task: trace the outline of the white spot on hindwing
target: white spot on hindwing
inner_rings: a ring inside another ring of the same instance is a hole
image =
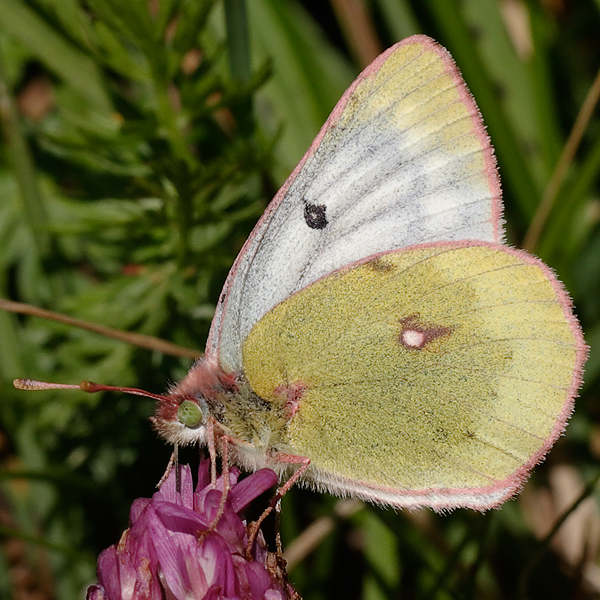
[[[402,339],[402,343],[407,347],[416,349],[421,348],[425,345],[426,341],[426,336],[423,332],[415,330],[407,329],[401,333]]]
[[[441,326],[437,324],[421,322],[419,315],[414,314],[400,319],[401,331],[398,340],[402,346],[410,350],[422,350],[430,343],[439,338],[448,336],[452,334],[454,327]]]

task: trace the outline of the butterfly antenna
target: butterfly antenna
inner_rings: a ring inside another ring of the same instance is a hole
[[[165,400],[166,396],[151,393],[141,389],[135,388],[113,386],[95,383],[90,381],[83,381],[78,384],[64,384],[44,382],[28,379],[14,379],[13,386],[18,389],[32,391],[38,391],[62,389],[78,389],[90,393],[94,393],[104,391],[109,391],[120,392],[150,398],[158,401]]]

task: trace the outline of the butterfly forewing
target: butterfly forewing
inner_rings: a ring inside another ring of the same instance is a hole
[[[500,191],[493,153],[476,106],[448,52],[425,36],[415,36],[392,47],[365,70],[341,99],[308,152],[268,208],[240,254],[228,278],[214,318],[207,353],[218,357],[224,367],[234,370],[241,368],[241,344],[251,329],[263,315],[288,296],[333,271],[370,255],[419,243],[468,239],[499,242],[502,236],[500,221]]]

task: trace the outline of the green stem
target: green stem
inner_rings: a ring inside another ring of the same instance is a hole
[[[168,76],[166,68],[156,66],[153,70],[153,92],[155,97],[157,110],[157,119],[162,129],[162,133],[171,148],[171,160],[174,164],[169,177],[175,189],[170,191],[168,187],[163,186],[163,192],[169,200],[173,202],[178,230],[177,259],[179,265],[185,264],[187,249],[187,240],[191,218],[189,204],[190,200],[185,193],[188,187],[185,182],[190,172],[194,172],[197,168],[197,161],[188,148],[186,140],[187,136],[178,122],[178,116],[174,103],[173,94],[176,90],[169,92],[172,83]],[[160,61],[156,61],[156,65],[160,65]],[[155,65],[155,60],[150,62]]]
[[[250,49],[246,0],[225,0],[224,4],[230,69],[232,80],[242,87],[250,81],[252,75],[251,70]],[[231,107],[236,120],[238,133],[245,138],[251,137],[254,127],[252,97],[244,97]]]
[[[42,537],[29,534],[20,529],[8,527],[0,524],[0,536],[7,538],[20,539],[31,544],[42,547],[61,554],[77,563],[82,562],[86,562],[90,564],[95,564],[96,560],[94,557],[80,553],[66,546],[52,542]]]
[[[245,0],[225,0],[224,4],[227,35],[227,41],[229,52],[229,62],[232,80],[243,83],[250,81],[251,76],[248,23],[246,4]]]

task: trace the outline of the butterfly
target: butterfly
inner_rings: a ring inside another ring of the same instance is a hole
[[[565,428],[580,382],[587,349],[567,294],[550,269],[533,256],[504,244],[501,191],[494,153],[478,109],[448,51],[426,36],[417,35],[395,44],[364,70],[343,96],[308,151],[268,207],[233,264],[218,302],[204,357],[197,361],[184,379],[159,399],[153,422],[160,435],[177,446],[197,443],[215,448],[215,440],[226,441],[232,461],[252,471],[266,466],[309,487],[398,507],[428,506],[440,511],[464,506],[482,510],[498,505],[517,491],[533,466],[540,461]]]

